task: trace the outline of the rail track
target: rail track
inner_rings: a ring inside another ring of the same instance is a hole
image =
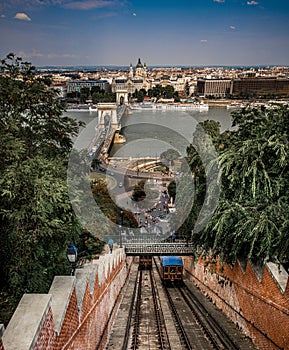
[[[216,349],[241,350],[241,349],[234,339],[234,334],[230,334],[218,324],[220,323],[212,316],[189,288],[183,283],[180,285],[176,285],[172,284],[170,287],[163,285],[164,290],[169,303],[179,336],[184,349],[194,349],[203,350]],[[159,265],[154,258],[154,262],[159,272]]]
[[[187,304],[192,313],[195,315],[199,323],[213,346],[214,349],[240,350],[240,346],[236,342],[233,335],[228,332],[220,326],[218,321],[207,310],[190,289],[184,284],[178,288],[178,291]]]
[[[135,350],[138,349],[148,349],[152,350],[156,349],[167,350],[171,349],[169,343],[159,298],[153,273],[151,270],[139,270],[138,274],[136,286],[135,298],[132,303],[132,320],[130,333],[127,333],[128,340],[126,340],[127,348]]]
[[[228,320],[224,321],[224,315],[212,305],[204,301],[204,297],[190,286],[189,289],[185,284],[177,285],[164,285],[161,281],[159,271],[160,263],[158,259],[153,258],[153,270],[136,270],[131,286],[130,300],[127,304],[127,316],[124,320],[121,312],[120,327],[125,325],[121,332],[116,332],[119,338],[113,338],[110,343],[112,347],[107,346],[106,349],[137,350],[187,350],[251,350],[256,349],[249,340],[244,338]]]

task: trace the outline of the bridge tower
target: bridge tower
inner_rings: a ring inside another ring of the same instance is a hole
[[[117,90],[116,93],[116,101],[118,105],[125,104],[129,103],[128,102],[128,91],[123,89],[124,90]]]
[[[104,128],[110,125],[113,130],[116,130],[118,127],[117,111],[117,107],[116,103],[98,103],[97,107],[98,111],[98,115],[99,125],[100,127]]]

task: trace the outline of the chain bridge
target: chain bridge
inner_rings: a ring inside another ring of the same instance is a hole
[[[115,103],[98,103],[97,107],[98,115],[98,124],[96,128],[96,137],[92,141],[89,147],[89,151],[93,153],[93,157],[95,158],[99,157],[102,161],[107,159],[110,147],[114,139],[116,133],[118,133],[121,128],[121,119],[127,108],[125,105],[118,105]]]

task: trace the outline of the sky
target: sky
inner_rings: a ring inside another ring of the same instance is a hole
[[[149,66],[208,66],[212,65],[227,66],[244,66],[289,65],[289,0],[283,0],[130,0],[0,0],[0,58],[2,59],[11,52],[38,67],[45,66],[98,66],[119,65],[127,66],[131,63],[135,66],[139,58]]]

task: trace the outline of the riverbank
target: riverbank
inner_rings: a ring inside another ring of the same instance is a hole
[[[236,100],[226,99],[223,99],[219,100],[206,100],[205,103],[208,104],[209,107],[228,107],[226,106],[232,104],[232,102],[237,103],[235,104],[240,104],[244,103],[245,104],[246,102],[242,100]]]

